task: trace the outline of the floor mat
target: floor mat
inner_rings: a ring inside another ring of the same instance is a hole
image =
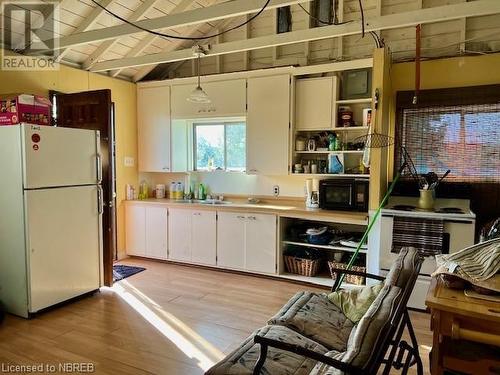
[[[115,281],[119,281],[145,270],[145,268],[141,267],[130,266],[122,265],[114,265],[113,268],[113,280]]]

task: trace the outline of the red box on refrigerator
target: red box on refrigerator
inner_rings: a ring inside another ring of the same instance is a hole
[[[41,96],[29,94],[5,94],[0,96],[0,126],[9,125],[13,125],[24,122],[26,123],[42,125],[50,125],[51,103],[49,99]]]

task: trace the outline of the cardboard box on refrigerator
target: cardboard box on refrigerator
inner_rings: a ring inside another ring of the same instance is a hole
[[[13,125],[24,122],[33,124],[44,125],[50,125],[51,119],[50,115],[52,105],[49,99],[41,96],[29,94],[4,94],[0,96],[0,126],[9,125]]]

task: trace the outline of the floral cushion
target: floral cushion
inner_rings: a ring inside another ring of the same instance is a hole
[[[266,326],[254,332],[250,337],[248,337],[241,346],[230,354],[222,361],[215,365],[204,374],[209,375],[251,375],[260,354],[260,345],[254,343],[254,336],[258,334],[265,337],[297,345],[317,352],[324,355],[328,350],[321,345],[283,326]],[[308,375],[317,362],[296,354],[269,347],[267,358],[261,373],[263,375]]]
[[[309,292],[299,292],[289,300],[287,304],[272,318],[268,322],[269,325],[283,325],[325,346],[330,350],[335,350],[340,352],[346,350],[348,338],[354,325],[343,313],[340,308],[329,300],[327,294],[321,294]]]

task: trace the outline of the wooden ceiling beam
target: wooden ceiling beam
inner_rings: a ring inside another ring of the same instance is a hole
[[[159,30],[192,25],[255,13],[261,10],[264,3],[262,0],[233,0],[217,4],[207,7],[195,9],[172,15],[165,16],[137,21],[135,25],[151,30]],[[90,30],[58,38],[53,45],[56,45],[60,49],[86,44],[104,41],[142,32],[138,28],[128,24],[122,24],[97,30]],[[307,2],[312,0],[271,0],[267,9],[273,9],[284,6]]]
[[[125,55],[125,58],[138,56],[141,53],[149,46],[150,46],[157,37],[152,34],[147,34],[144,39],[143,39],[133,48]],[[183,0],[178,4],[174,8],[169,14],[176,14],[184,11],[190,7],[196,0]],[[118,69],[110,72],[110,76],[115,77],[119,75],[122,69]],[[104,44],[108,42],[108,41],[102,43]]]
[[[402,13],[385,15],[366,20],[365,32],[400,28],[414,26],[418,24],[441,22],[470,17],[482,16],[500,13],[500,0],[477,0],[477,1],[422,9]],[[212,45],[208,49],[208,57],[277,46],[358,34],[361,34],[361,21],[344,24],[320,27],[306,30],[299,30],[281,34],[264,36]],[[187,60],[195,58],[192,48],[166,52],[136,57],[105,61],[94,65],[91,71],[104,71],[123,68]]]
[[[118,38],[114,39],[107,40],[101,43],[96,49],[82,64],[82,69],[88,70],[92,65],[98,61],[101,56],[102,56],[117,42]],[[138,21],[149,9],[151,9],[158,0],[146,0],[129,16],[127,21],[134,22]]]

